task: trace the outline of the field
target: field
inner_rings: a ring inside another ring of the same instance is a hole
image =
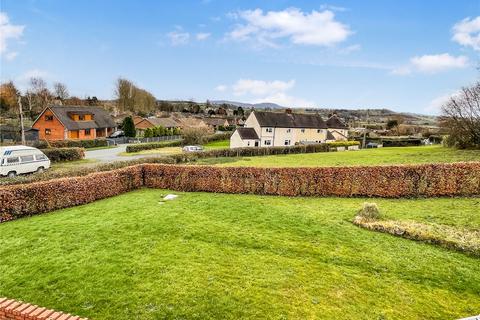
[[[160,204],[162,196],[171,192],[163,190],[143,189],[116,197],[81,206],[1,224],[0,235],[0,296],[6,296],[96,319],[149,319],[172,318],[205,319],[219,318],[330,319],[454,319],[478,314],[480,307],[480,264],[478,259],[431,245],[364,230],[353,225],[351,220],[365,199],[315,198],[297,198],[197,193],[178,193],[180,198]],[[404,200],[372,199],[389,218],[413,220],[480,229],[480,200],[475,198]]]
[[[372,149],[367,149],[356,151],[342,152],[320,153],[301,154],[247,157],[229,158],[217,158],[203,159],[198,162],[200,164],[212,164],[226,166],[244,166],[267,167],[305,167],[328,166],[352,166],[375,165],[422,163],[449,162],[470,161],[480,161],[480,150],[458,150],[450,148],[446,148],[438,146],[404,147],[399,147]]]

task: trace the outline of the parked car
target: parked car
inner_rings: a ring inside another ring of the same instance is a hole
[[[201,146],[189,145],[191,146],[184,146],[183,149],[184,152],[199,152],[204,150],[205,149]]]
[[[118,138],[125,137],[124,131],[120,130],[114,132],[108,137],[111,138]]]
[[[35,172],[39,172],[40,173],[49,168],[51,163],[47,156],[43,152],[36,148],[21,145],[19,146],[14,146],[0,147],[0,176],[16,177],[16,175]]]
[[[377,148],[378,146],[378,144],[377,143],[369,142],[366,146],[366,148]]]

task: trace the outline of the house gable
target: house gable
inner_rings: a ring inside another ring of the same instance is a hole
[[[32,126],[32,128],[38,129],[39,135],[39,139],[46,140],[61,140],[65,139],[65,126],[51,109],[48,106],[37,118]]]

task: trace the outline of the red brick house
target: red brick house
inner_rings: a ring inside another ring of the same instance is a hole
[[[50,106],[45,109],[34,122],[32,127],[39,130],[39,139],[46,140],[59,140],[74,139],[83,140],[107,137],[116,130],[116,124],[111,116],[103,109],[99,107],[87,106]]]

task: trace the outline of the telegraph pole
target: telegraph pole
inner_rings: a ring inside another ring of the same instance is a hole
[[[22,145],[26,145],[25,133],[24,126],[23,111],[21,99],[21,96],[19,96],[18,99],[19,110],[20,116],[21,134],[21,141]]]

